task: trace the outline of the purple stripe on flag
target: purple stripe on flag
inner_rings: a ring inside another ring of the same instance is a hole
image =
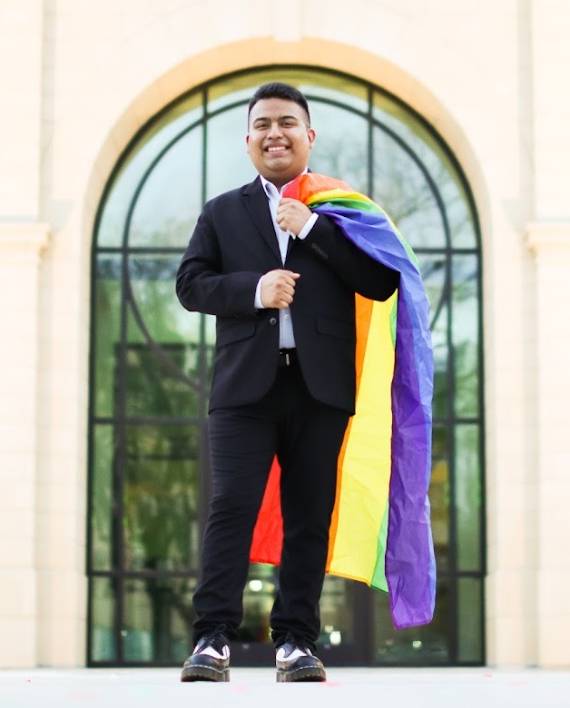
[[[401,273],[398,301],[395,368],[392,386],[392,460],[389,499],[389,517],[386,556],[386,571],[393,625],[398,629],[425,624],[432,620],[435,604],[436,567],[431,530],[428,492],[431,473],[431,444],[433,377],[433,359],[429,321],[429,305],[419,270],[408,254],[400,238],[383,214],[350,209],[330,203],[317,207],[315,211],[326,215],[335,221],[349,240],[375,260]]]

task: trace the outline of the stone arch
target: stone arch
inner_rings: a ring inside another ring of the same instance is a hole
[[[284,64],[297,64],[317,68],[325,68],[342,72],[348,68],[354,76],[381,87],[402,101],[430,123],[450,149],[464,173],[473,196],[480,221],[484,253],[485,236],[490,230],[490,202],[484,176],[474,148],[453,113],[421,79],[408,73],[387,58],[369,52],[357,47],[318,38],[306,38],[294,43],[284,43],[271,38],[253,38],[213,48],[196,55],[192,55],[150,83],[143,91],[133,98],[108,133],[99,150],[87,182],[81,218],[84,243],[90,243],[97,211],[104,189],[119,158],[141,128],[152,118],[178,97],[194,86],[241,69]],[[85,255],[88,261],[88,248]]]

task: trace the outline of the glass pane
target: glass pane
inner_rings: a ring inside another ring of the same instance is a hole
[[[451,234],[451,240],[453,248],[479,248],[479,239],[476,232],[475,224],[469,201],[462,183],[458,179],[456,171],[452,170],[435,177],[445,202],[446,211]]]
[[[358,191],[367,192],[367,164],[368,124],[366,120],[348,111],[322,103],[314,102],[311,107],[313,124],[318,132],[317,138],[313,148],[310,160],[311,170],[344,180]]]
[[[266,564],[251,564],[249,570],[243,601],[244,611],[244,618],[238,634],[238,641],[247,642],[270,642],[270,630],[269,619],[275,593],[277,570],[274,566]]]
[[[442,579],[437,583],[436,606],[433,620],[429,625],[397,631],[393,629],[392,625],[387,593],[381,592],[375,593],[375,663],[385,665],[429,665],[444,664],[450,661],[449,635],[453,630],[453,625],[449,615],[449,588],[447,579]]]
[[[274,599],[279,569],[267,564],[251,564],[244,593],[244,619],[239,631],[238,640],[244,642],[270,642],[270,614]],[[354,642],[353,609],[350,583],[343,579],[326,575],[320,601],[321,633],[318,644],[334,647]]]
[[[127,214],[136,190],[145,172],[164,147],[177,135],[202,117],[201,93],[194,93],[179,102],[150,126],[131,153],[123,163],[120,169],[113,179],[113,184],[106,198],[100,221],[96,238],[97,246],[118,246],[122,244]],[[189,172],[194,169],[194,165],[188,165]]]
[[[431,525],[438,572],[447,571],[450,565],[449,528],[449,510],[450,506],[449,483],[449,463],[448,432],[446,427],[434,425],[432,439],[432,475],[430,483],[429,496],[431,508]]]
[[[414,117],[406,107],[383,93],[374,92],[373,103],[373,118],[399,136],[416,155],[425,166],[436,186],[444,205],[450,231],[452,247],[476,248],[478,244],[473,217],[467,196],[457,168],[431,130],[420,120]],[[412,245],[418,245],[412,240]]]
[[[91,578],[91,616],[92,616],[90,653],[92,662],[106,662],[117,661],[117,649],[114,631],[115,599],[114,581],[110,578]]]
[[[127,354],[127,365],[126,369],[127,393],[126,410],[129,417],[139,417],[158,416],[163,418],[176,417],[195,418],[204,412],[206,401],[205,392],[201,395],[200,391],[194,383],[197,379],[198,355],[196,348],[179,344],[161,343],[159,351],[144,343],[129,343]]]
[[[94,403],[95,415],[101,417],[110,417],[116,414],[115,385],[116,373],[115,369],[118,359],[118,345],[120,337],[121,275],[121,256],[115,255],[98,255],[95,265],[95,282],[94,325],[95,345],[94,360],[95,368]]]
[[[480,484],[481,474],[479,452],[479,427],[475,425],[457,425],[455,429],[455,501],[457,525],[457,565],[462,570],[479,570],[481,566],[481,490]]]
[[[463,662],[470,662],[483,663],[482,612],[481,602],[482,598],[482,580],[473,578],[458,578],[458,606],[459,632],[458,661]]]
[[[125,581],[124,616],[122,635],[124,658],[126,662],[150,662],[167,665],[181,664],[190,652],[193,616],[192,597],[196,583],[194,578],[169,579],[164,578],[156,579],[129,579]]]
[[[444,225],[441,212],[431,187],[425,175],[405,150],[382,130],[375,128],[373,138],[374,199],[384,208],[403,235],[414,248],[425,247],[445,247],[446,243]]]
[[[200,338],[201,326],[204,316],[186,311],[179,303],[175,293],[175,274],[181,257],[172,255],[142,255],[129,257],[129,272],[133,301],[129,309],[127,365],[127,415],[132,416],[177,416],[194,417],[200,414],[200,387],[204,406],[209,379],[206,368],[202,373],[200,354]]]
[[[453,259],[453,283],[452,336],[454,351],[455,385],[455,416],[460,417],[477,417],[479,413],[479,355],[478,336],[479,328],[478,257],[474,255],[455,255]]]
[[[91,553],[92,562],[94,570],[111,570],[112,563],[113,501],[113,472],[117,450],[114,427],[110,425],[97,425],[94,429],[94,448],[92,474],[92,494],[90,515],[91,531]]]
[[[418,257],[420,268],[430,305],[430,325],[432,332],[432,343],[434,352],[435,374],[433,408],[434,416],[440,418],[447,416],[448,406],[448,346],[447,342],[448,314],[446,284],[447,271],[445,254],[439,255],[420,253]]]
[[[332,647],[344,646],[354,644],[355,640],[354,617],[354,603],[352,589],[355,583],[340,578],[327,575],[324,582],[320,603],[321,629],[321,634],[319,638],[319,644]]]
[[[133,298],[133,311],[143,323],[143,327],[156,342],[185,342],[189,340],[198,341],[200,328],[200,317],[198,313],[191,313],[184,309],[178,300],[175,290],[176,273],[182,256],[176,254],[134,255],[130,254],[128,262],[129,281]]]
[[[420,253],[418,257],[421,273],[430,305],[430,324],[432,328],[441,315],[441,311],[446,303],[447,294],[446,291],[446,278],[448,277],[446,266],[446,254],[440,254],[434,255],[430,254]]]
[[[124,484],[124,516],[125,564],[128,569],[177,570],[193,569],[197,566],[199,539],[198,516],[198,501],[199,429],[195,426],[135,426],[127,428],[125,479]]]
[[[353,108],[366,115],[368,111],[368,91],[366,86],[345,76],[316,72],[300,71],[297,86],[308,98],[311,114],[313,114],[313,107],[317,98],[335,101]],[[312,121],[317,129],[319,125],[321,130],[325,128],[325,124],[317,124]]]
[[[451,405],[448,375],[448,315],[449,309],[446,303],[441,307],[438,315],[432,327],[432,341],[434,361],[434,388],[432,410],[434,419],[447,419]],[[432,317],[437,313],[432,313]]]
[[[274,69],[250,72],[229,78],[215,84],[209,88],[208,97],[208,111],[212,112],[232,103],[237,100],[241,100],[247,103],[257,88],[265,83],[276,81],[285,82],[296,87],[307,96],[310,102],[312,97],[324,97],[350,105],[364,112],[367,110],[367,89],[363,84],[350,78],[316,70],[278,68]],[[245,127],[246,120],[242,123]]]
[[[245,137],[247,132],[247,103],[235,108],[225,111],[208,121],[207,146],[207,199],[250,182],[254,179],[257,173],[250,161],[246,151]]]
[[[175,143],[153,168],[137,199],[130,225],[128,247],[186,247],[201,209],[202,167],[202,129],[198,128],[185,135]]]

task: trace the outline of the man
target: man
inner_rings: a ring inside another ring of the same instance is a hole
[[[205,205],[177,274],[177,295],[185,309],[217,315],[217,337],[209,416],[209,434],[212,476],[212,495],[203,543],[201,575],[195,594],[194,652],[183,665],[182,680],[229,680],[229,642],[234,639],[242,617],[242,597],[247,575],[252,534],[273,457],[277,454],[281,468],[281,498],[284,533],[278,588],[270,618],[279,681],[322,681],[327,677],[321,661],[313,654],[320,631],[319,602],[325,572],[329,526],[335,498],[337,459],[350,414],[354,413],[355,383],[355,291],[373,299],[386,300],[398,286],[399,274],[375,262],[354,246],[326,216],[313,214],[301,201],[280,198],[284,186],[308,169],[309,156],[316,137],[305,96],[291,86],[274,82],[260,87],[249,102],[247,152],[259,175],[251,184],[216,197]]]

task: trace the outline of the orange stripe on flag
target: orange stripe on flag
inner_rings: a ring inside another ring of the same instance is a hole
[[[358,392],[360,384],[373,306],[373,301],[356,294],[355,312],[356,316],[356,347],[355,358],[356,380],[356,398],[358,398]],[[338,524],[339,505],[343,465],[347,445],[350,435],[353,418],[350,418],[343,441],[337,464],[337,477],[335,505],[333,510],[329,534],[328,554],[326,568],[330,566]]]

